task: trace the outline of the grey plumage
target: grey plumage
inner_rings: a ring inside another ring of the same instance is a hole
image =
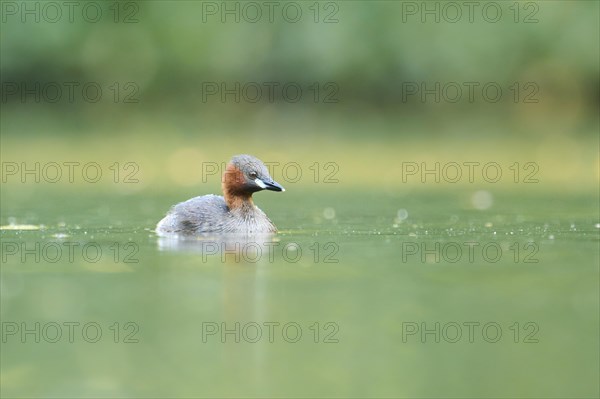
[[[264,212],[254,205],[249,209],[243,208],[230,210],[227,206],[223,197],[211,194],[197,197],[175,205],[166,216],[158,224],[156,230],[158,234],[192,234],[217,232],[224,233],[260,233],[277,232],[276,228]]]
[[[223,180],[223,189],[226,196],[208,195],[196,197],[173,206],[166,216],[157,224],[156,231],[160,236],[179,235],[192,235],[206,233],[240,233],[245,234],[270,233],[278,231],[275,226],[262,210],[254,205],[251,198],[252,193],[265,189],[276,191],[284,191],[282,187],[273,181],[264,164],[259,160],[249,155],[240,155],[233,158],[228,167]],[[227,173],[237,175],[236,179],[227,179]]]

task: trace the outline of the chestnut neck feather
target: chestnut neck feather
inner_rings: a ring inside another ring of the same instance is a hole
[[[230,210],[237,209],[246,207],[253,208],[254,206],[252,199],[252,192],[248,191],[245,185],[245,178],[243,172],[234,165],[230,163],[227,166],[222,178],[222,189],[225,201]]]

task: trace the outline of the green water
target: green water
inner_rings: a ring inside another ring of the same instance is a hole
[[[0,12],[0,398],[600,398],[600,210],[598,1],[272,1],[120,1],[1,1]],[[275,237],[174,241],[157,237],[153,230],[170,206],[193,196],[220,192],[222,170],[234,154],[252,154],[271,166],[271,175],[288,190],[284,193],[257,193],[255,201],[281,230]]]
[[[4,192],[1,224],[29,224],[40,230],[2,229],[2,396],[7,397],[588,397],[598,396],[598,247],[600,229],[596,195],[528,193],[489,190],[494,203],[485,211],[471,207],[472,189],[459,190],[400,192],[347,191],[260,193],[255,199],[282,231],[275,238],[233,243],[215,241],[176,243],[159,240],[151,229],[172,203],[185,198],[187,192],[161,193],[147,191],[124,196],[48,191],[16,201]],[[34,332],[23,335],[24,327]]]

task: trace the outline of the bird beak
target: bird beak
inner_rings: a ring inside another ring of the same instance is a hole
[[[285,190],[281,185],[274,181],[267,182],[258,178],[254,180],[255,182],[260,188],[273,191],[284,192]]]

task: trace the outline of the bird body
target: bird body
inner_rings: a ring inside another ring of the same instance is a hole
[[[166,216],[157,224],[156,231],[160,236],[179,235],[191,235],[207,233],[225,233],[244,234],[273,233],[277,231],[275,226],[262,210],[253,204],[252,193],[263,190],[285,191],[279,184],[273,181],[263,163],[258,159],[248,155],[239,155],[232,158],[225,171],[222,182],[224,197],[210,194],[193,198],[173,206]]]

